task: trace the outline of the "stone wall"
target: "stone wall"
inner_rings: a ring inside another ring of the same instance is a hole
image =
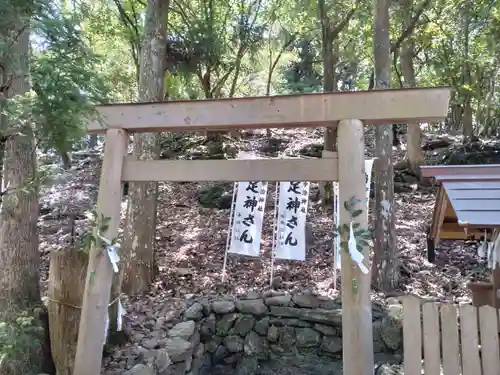
[[[149,374],[170,375],[219,375],[249,375],[267,373],[262,369],[274,361],[281,361],[284,366],[294,366],[294,359],[300,358],[297,372],[280,372],[290,374],[319,374],[323,373],[319,367],[323,361],[328,367],[328,374],[332,374],[332,363],[336,364],[341,374],[342,334],[342,311],[340,301],[304,294],[294,294],[270,292],[260,293],[251,292],[244,296],[192,299],[181,317],[181,321],[173,325],[164,339],[158,341],[156,354],[154,358],[154,368],[146,365],[137,365],[126,374],[130,375]],[[372,306],[375,361],[384,364],[401,362],[402,342],[402,307],[396,299],[390,298],[385,301],[374,302]]]

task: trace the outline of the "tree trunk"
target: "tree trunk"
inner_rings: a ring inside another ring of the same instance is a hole
[[[336,82],[335,69],[338,58],[338,42],[332,32],[332,28],[324,0],[318,0],[319,15],[321,24],[322,38],[323,77],[323,92],[330,92],[336,91]],[[327,153],[337,151],[337,122],[331,125],[333,126],[325,127],[324,134],[324,149]],[[331,206],[333,198],[333,186],[332,182],[323,182],[320,187],[320,193],[324,206]]]
[[[55,251],[51,253],[48,289],[49,304],[48,308],[50,327],[50,333],[52,354],[57,372],[57,375],[72,375],[73,371],[77,342],[82,302],[85,284],[88,262],[88,256],[85,252],[72,249],[60,251]]]
[[[273,60],[272,53],[272,49],[273,48],[269,47],[269,62],[267,79],[266,86],[266,96],[270,96],[271,85],[272,83],[273,74],[282,56],[285,52],[296,39],[294,34],[282,47],[276,57]],[[269,127],[266,131],[267,138],[271,136],[271,130]],[[269,36],[271,40],[272,36]],[[271,42],[269,39],[269,44]]]
[[[462,121],[463,113],[463,107],[455,102],[460,98],[456,97],[459,95],[453,95],[450,105],[451,110],[449,112],[447,119],[447,128],[444,130],[454,134],[460,129],[460,125]]]
[[[127,224],[124,234],[123,247],[126,258],[126,266],[123,278],[123,292],[130,294],[137,294],[146,291],[156,276],[156,266],[154,249],[156,226],[156,217],[157,183],[130,183]],[[147,5],[140,63],[139,100],[146,102],[163,100],[164,94],[164,63],[166,59],[166,40],[169,0],[149,0]],[[134,155],[141,160],[150,159],[155,159],[159,157],[159,134],[141,133],[134,135]],[[116,288],[113,299],[121,290]],[[111,319],[111,323],[116,319]]]
[[[39,206],[37,188],[27,189],[27,184],[35,178],[36,168],[36,158],[34,138],[30,123],[23,121],[19,130],[22,134],[9,137],[5,145],[3,176],[3,186],[7,187],[1,203],[0,214],[0,263],[2,267],[0,274],[0,321],[7,324],[8,337],[0,337],[0,348],[4,344],[13,345],[6,353],[0,353],[0,375],[25,375],[39,373],[42,367],[44,350],[44,328],[38,318],[43,305],[41,303],[38,272],[40,261],[38,242],[37,222]],[[30,89],[29,84],[29,14],[19,14],[20,35],[13,43],[10,65],[5,67],[12,80],[8,94],[9,98],[27,93]],[[4,124],[3,129],[15,128],[13,123]],[[19,318],[29,325],[23,327],[19,323]]]
[[[464,44],[464,48],[462,81],[464,85],[471,87],[473,82],[472,81],[471,68],[469,60],[469,42],[470,18],[467,7],[464,11],[463,18],[464,25],[463,30]],[[464,97],[464,104],[462,128],[463,136],[463,143],[465,144],[471,142],[473,135],[473,111],[471,103],[473,93],[468,90],[462,94]]]
[[[471,100],[470,96],[464,106],[464,111],[462,121],[463,119],[463,143],[465,144],[471,142],[473,138],[473,109],[471,104]]]
[[[374,236],[375,246],[374,251],[373,282],[380,290],[389,291],[397,286],[399,277],[397,263],[395,228],[394,185],[393,177],[392,152],[393,137],[391,124],[375,126],[376,149],[375,188],[375,231]],[[389,0],[374,0],[374,34],[373,39],[375,67],[375,89],[386,89],[390,87],[391,60],[390,55],[389,22]]]
[[[89,137],[88,147],[91,149],[97,147],[98,142],[98,138],[97,134],[91,134]]]
[[[424,161],[424,154],[421,145],[421,133],[419,123],[407,123],[407,159],[410,170],[416,175],[420,177],[420,167]],[[414,51],[414,39],[412,35],[410,35],[402,42],[401,61],[401,68],[404,81],[404,87],[411,88],[416,86],[415,74],[413,60],[415,54]],[[413,0],[404,0],[401,4],[401,12],[404,18],[404,30],[408,29],[413,24],[413,12],[410,11],[413,9]]]
[[[60,151],[60,154],[64,169],[69,170],[71,167],[71,157],[68,151]]]

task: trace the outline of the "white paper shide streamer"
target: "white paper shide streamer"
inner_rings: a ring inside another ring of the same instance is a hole
[[[369,207],[370,199],[370,191],[372,171],[374,162],[375,159],[366,159],[365,162],[365,181],[366,215],[368,216]],[[334,210],[335,220],[335,224],[338,225],[340,221],[340,205],[344,203],[339,202],[339,196],[338,183],[334,183],[334,187],[335,203]],[[340,239],[338,236],[334,238],[335,260],[335,269],[341,269],[341,258]]]
[[[106,319],[104,338],[104,343],[106,343],[108,334],[109,326],[109,314],[108,316],[107,314]]]
[[[123,327],[123,317],[125,314],[125,310],[122,304],[120,299],[117,300],[118,305],[117,318],[117,331],[121,331]]]
[[[488,268],[495,269],[500,263],[500,229],[495,229],[492,234],[490,242],[486,242],[487,254],[486,254],[488,262]],[[485,237],[486,239],[486,232]]]
[[[117,323],[116,330],[118,331],[122,331],[123,327],[123,315],[124,317],[126,315],[126,311],[123,306],[119,297],[116,302],[118,304],[117,319]],[[104,342],[106,342],[108,334],[109,326],[109,313],[106,317],[105,332],[104,338]]]
[[[349,237],[348,242],[348,247],[349,253],[353,261],[357,264],[360,269],[362,273],[367,274],[369,270],[368,269],[363,263],[364,257],[364,255],[357,249],[357,245],[356,240],[354,234],[353,226],[353,222],[351,222],[350,225]]]
[[[267,182],[239,182],[236,195],[236,201],[234,205],[234,213],[231,231],[230,244],[228,252],[230,253],[256,257],[259,257],[260,253],[261,232],[267,193]]]
[[[112,265],[113,269],[115,273],[118,273],[119,269],[118,268],[118,264],[120,260],[118,253],[118,249],[120,248],[120,244],[118,243],[112,244],[112,242],[99,234],[96,235],[106,244],[106,250],[110,261]]]
[[[120,243],[112,243],[112,241],[102,236],[98,232],[97,236],[105,243],[106,251],[114,272],[117,273],[119,272],[118,264],[120,260],[118,253],[118,249],[120,248]],[[117,318],[117,331],[121,331],[123,328],[123,316],[126,315],[126,311],[123,306],[119,296],[116,301],[118,305]],[[104,341],[105,343],[108,334],[109,326],[109,314],[106,318]]]
[[[279,189],[277,242],[275,247],[274,258],[305,261],[306,245],[306,220],[308,204],[309,188],[309,182],[295,182],[281,182]]]

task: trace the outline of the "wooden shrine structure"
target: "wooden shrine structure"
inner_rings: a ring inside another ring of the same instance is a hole
[[[122,183],[128,181],[339,181],[339,201],[348,202],[354,197],[362,201],[365,194],[364,164],[365,152],[363,125],[368,124],[385,124],[441,121],[447,115],[450,96],[450,88],[426,88],[313,94],[265,97],[105,105],[98,107],[99,118],[88,122],[88,133],[106,133],[106,140],[97,205],[97,213],[110,219],[107,231],[100,235],[111,240],[117,237],[122,196]],[[138,160],[127,156],[128,134],[136,132],[151,132],[213,130],[225,131],[253,128],[338,127],[338,141],[337,154],[331,154],[329,159],[211,160],[168,161],[162,160]],[[348,254],[342,251],[343,357],[344,375],[373,375],[373,348],[370,291],[371,274],[363,275]],[[104,248],[93,246],[90,251],[88,268],[82,307],[74,371],[74,375],[98,375],[101,369],[103,341],[113,278],[112,265]],[[340,225],[347,224],[353,219],[341,203],[340,208]],[[358,215],[359,228],[367,228],[367,215]]]
[[[427,177],[433,177],[439,185],[438,192],[431,222],[427,236],[429,261],[434,261],[435,255],[435,249],[441,239],[461,240],[472,239],[478,240],[489,238],[494,230],[500,228],[500,165],[468,165],[426,166],[422,167],[422,176]],[[500,267],[493,266],[491,282],[472,282],[468,285],[472,292],[474,306],[488,305],[500,308]]]
[[[451,165],[447,166],[425,166],[421,167],[423,177],[433,177],[439,185],[438,192],[428,237],[432,242],[431,246],[436,247],[440,239],[466,240],[470,238],[479,239],[479,237],[484,236],[484,232],[500,226],[500,165]]]

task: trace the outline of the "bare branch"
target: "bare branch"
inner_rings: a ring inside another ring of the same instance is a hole
[[[134,16],[134,20],[129,16],[125,10],[120,0],[113,0],[116,6],[119,13],[120,19],[123,25],[131,31],[129,38],[129,42],[131,49],[132,56],[137,70],[139,69],[140,40],[140,32],[139,27],[137,23],[137,15],[133,7]]]
[[[410,36],[411,36],[415,29],[421,16],[426,8],[427,8],[431,1],[432,0],[424,0],[420,6],[416,11],[409,25],[403,32],[399,37],[391,46],[390,52],[393,53],[397,49],[399,49],[403,41]]]
[[[393,53],[393,66],[396,73],[397,79],[398,77],[398,82],[401,88],[403,88],[402,74],[401,73],[398,69],[398,65],[399,49]]]
[[[276,57],[269,67],[268,77],[266,87],[266,96],[270,96],[270,91],[272,76],[275,69],[277,65],[283,54],[292,44],[296,39],[297,34],[294,34],[289,40],[288,42],[284,44]]]
[[[356,11],[356,7],[352,7],[341,22],[336,25],[331,31],[331,35],[333,39],[336,39],[340,33],[347,25]]]

